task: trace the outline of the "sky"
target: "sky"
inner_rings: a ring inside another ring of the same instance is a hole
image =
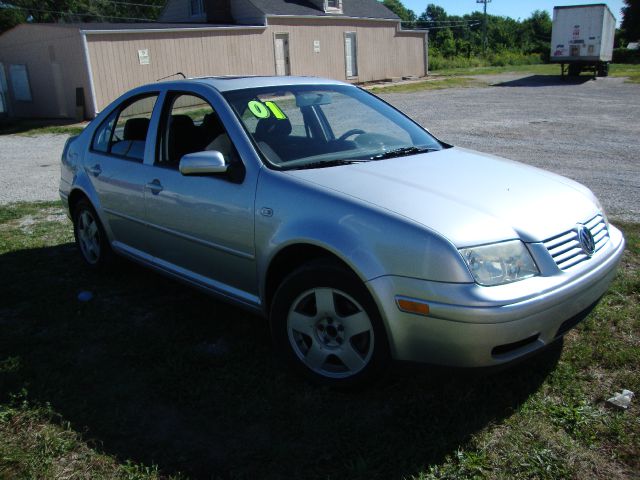
[[[514,19],[519,19],[523,20],[530,16],[532,12],[538,9],[546,9],[552,17],[553,6],[575,5],[606,3],[616,18],[619,28],[621,20],[621,9],[623,6],[623,0],[603,0],[599,1],[583,0],[492,0],[487,7],[487,12],[491,14],[510,17]],[[482,11],[484,5],[476,3],[476,0],[401,0],[404,5],[415,12],[418,16],[423,13],[428,3],[433,3],[444,8],[447,13],[453,15],[462,15],[476,11]]]

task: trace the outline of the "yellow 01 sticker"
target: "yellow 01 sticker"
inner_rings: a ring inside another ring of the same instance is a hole
[[[254,100],[247,103],[247,105],[252,114],[257,118],[262,119],[269,118],[272,114],[276,119],[281,120],[288,118],[277,105],[275,102],[269,101],[262,102]]]

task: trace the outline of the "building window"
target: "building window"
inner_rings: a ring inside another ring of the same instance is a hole
[[[16,101],[25,101],[29,102],[32,101],[32,97],[30,87],[28,74],[26,65],[9,65],[9,71],[11,83],[13,91],[13,95]]]
[[[336,13],[342,13],[342,0],[325,0],[325,12]]]
[[[200,16],[204,14],[204,9],[203,0],[191,0],[190,3],[190,12],[191,16]]]

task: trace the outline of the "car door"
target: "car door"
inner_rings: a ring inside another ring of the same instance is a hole
[[[147,140],[152,113],[158,101],[158,92],[141,94],[126,100],[120,105],[99,125],[94,134],[85,164],[89,178],[98,195],[100,206],[106,217],[106,225],[110,230],[114,238],[116,248],[140,255],[146,248],[147,229],[145,222],[144,188],[147,181],[149,166],[143,163],[147,146]]]
[[[250,303],[258,303],[254,246],[254,198],[257,174],[246,175],[246,170],[225,128],[210,103],[201,96],[184,92],[167,92],[158,131],[158,144],[155,161],[146,177],[145,200],[150,248],[158,267],[238,300]],[[216,150],[222,153],[230,170],[225,175],[183,176],[178,169],[180,160],[184,155],[205,150]]]

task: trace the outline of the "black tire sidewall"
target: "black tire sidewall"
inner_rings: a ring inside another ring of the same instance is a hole
[[[340,388],[359,387],[371,382],[382,373],[389,361],[389,347],[386,332],[376,304],[362,281],[354,274],[345,268],[328,260],[327,262],[316,261],[297,270],[284,279],[274,295],[270,315],[271,332],[278,354],[290,367],[304,375],[315,383]],[[366,311],[372,324],[374,335],[373,353],[369,362],[365,368],[353,376],[337,379],[323,376],[309,369],[298,357],[289,341],[287,322],[289,311],[294,301],[304,292],[319,287],[326,287],[340,290],[355,299]]]

